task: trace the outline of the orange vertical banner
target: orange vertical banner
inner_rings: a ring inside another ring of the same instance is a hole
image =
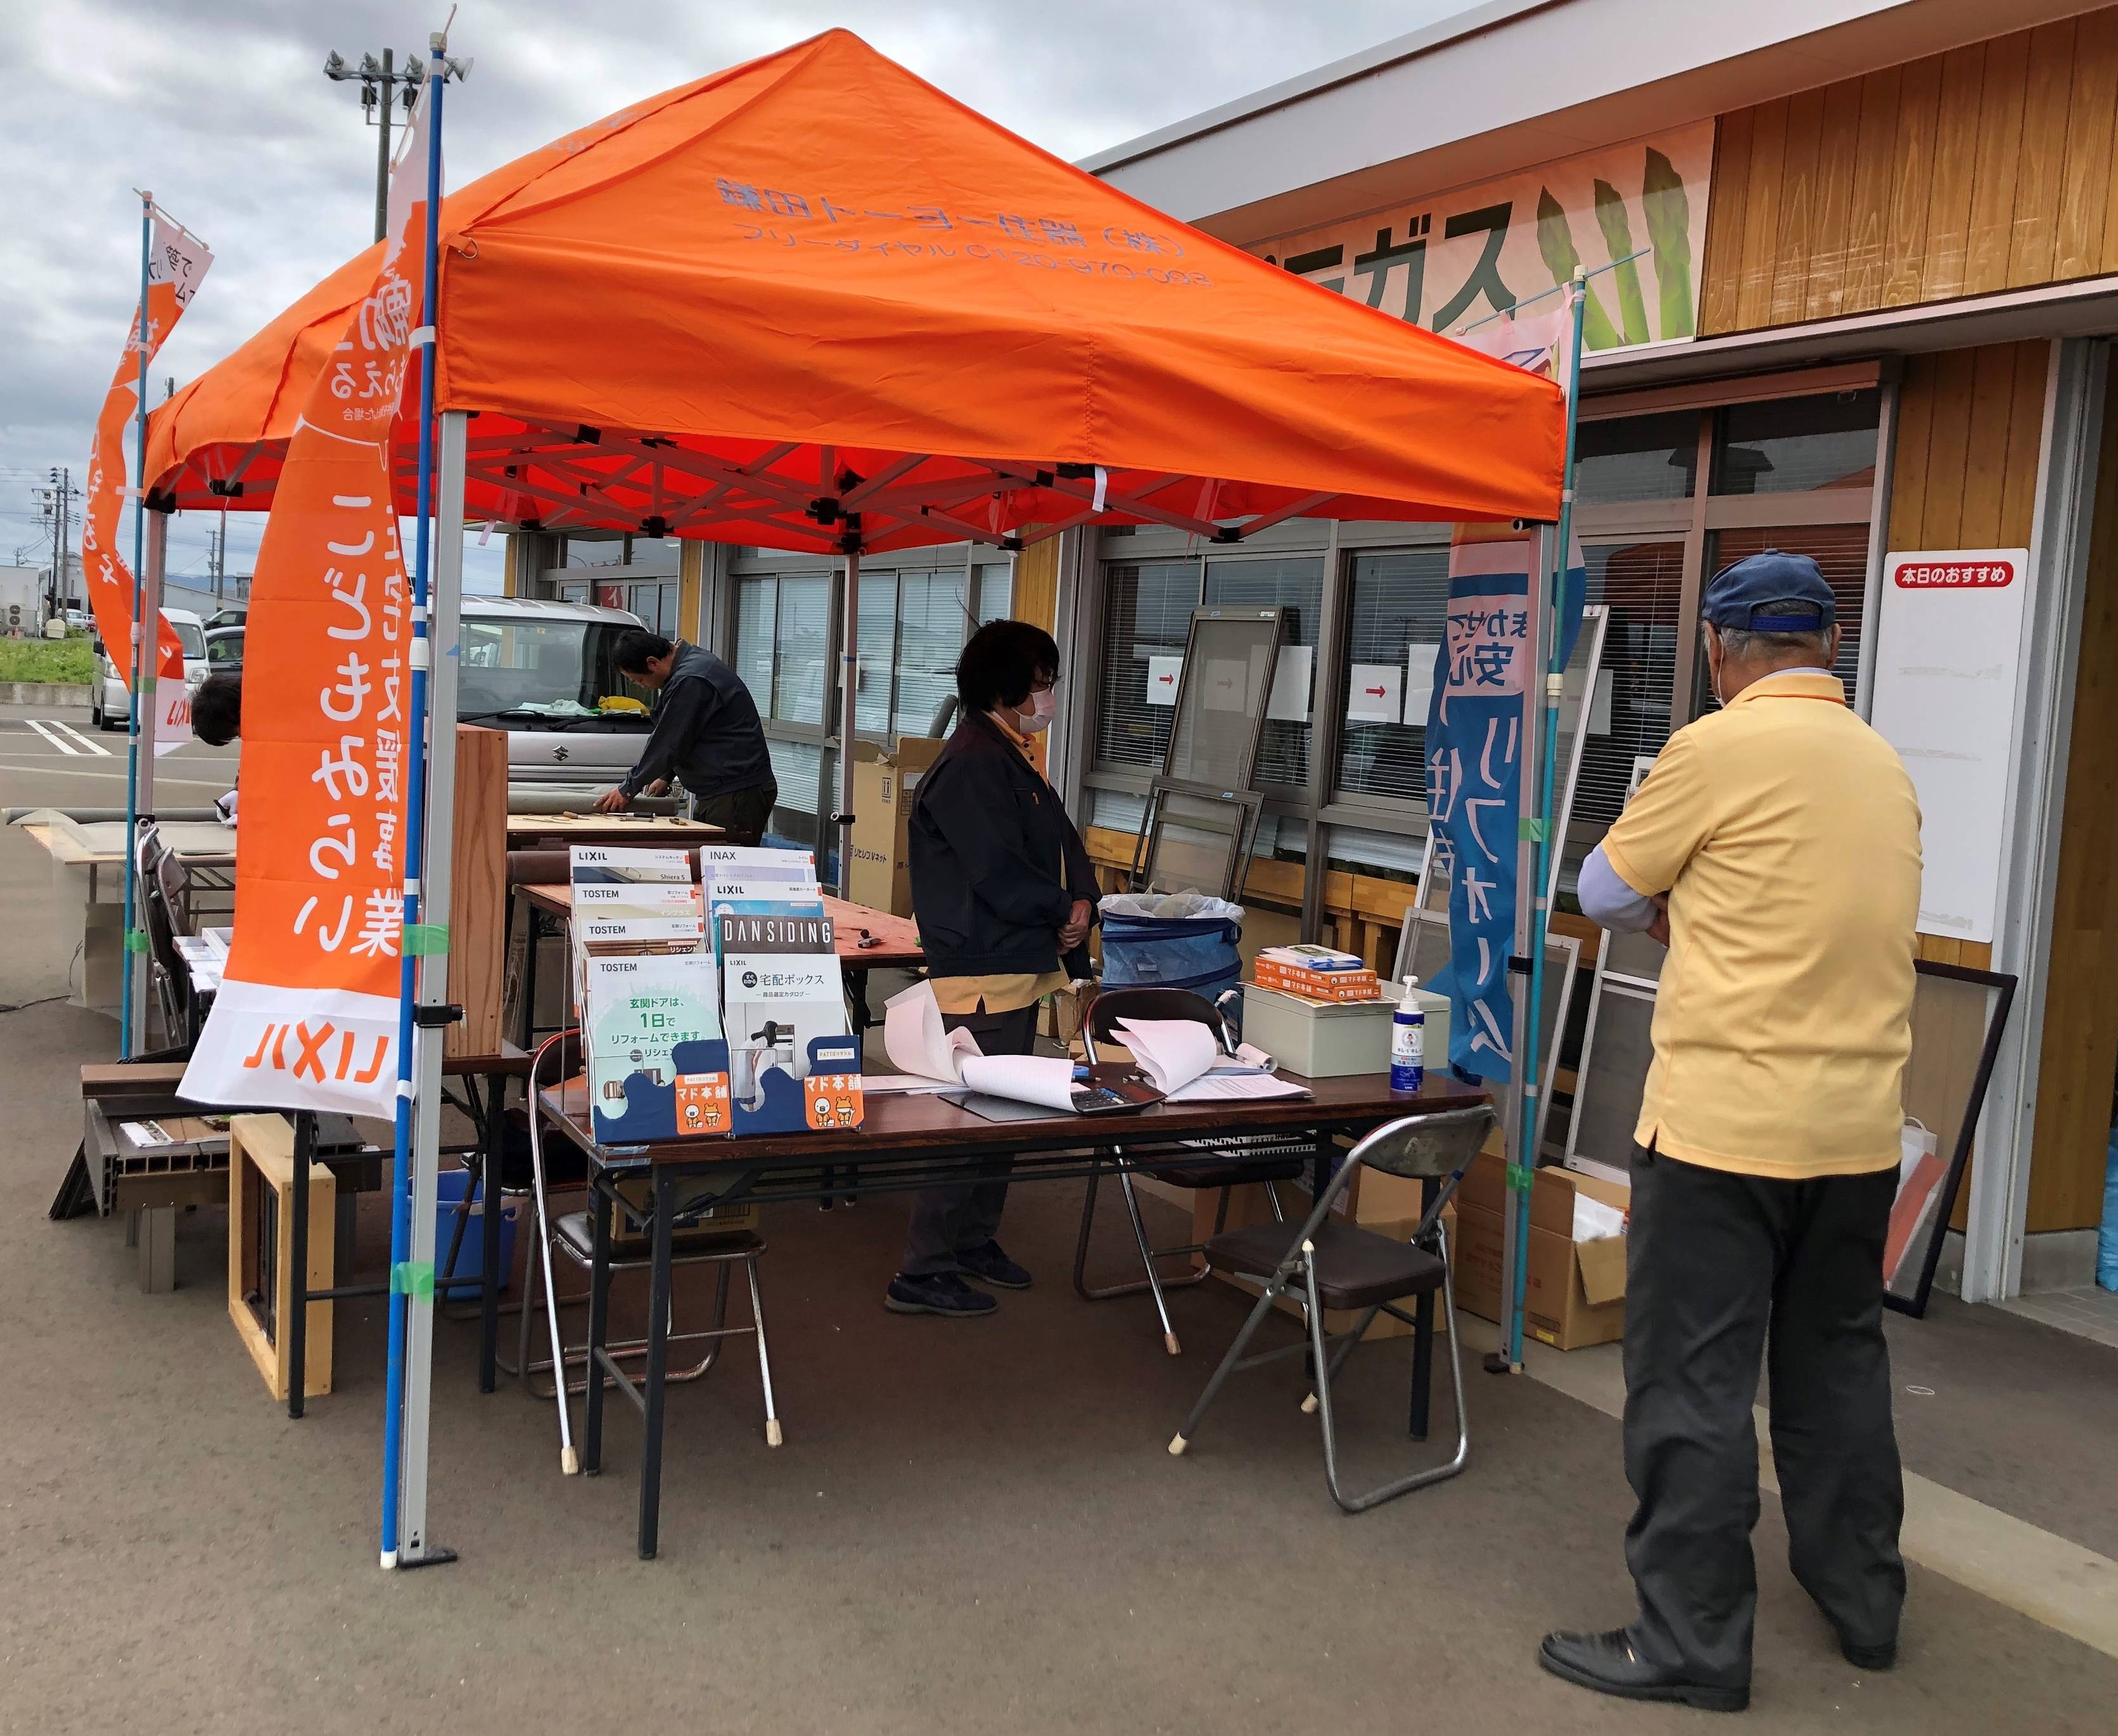
[[[127,442],[137,411],[142,343],[150,362],[187,306],[213,259],[205,244],[156,207],[153,211],[143,340],[141,312],[137,307],[124,350],[97,421],[88,467],[87,493],[81,539],[82,562],[89,601],[99,633],[129,692],[132,683],[132,641],[134,576],[118,545],[128,481]],[[188,737],[188,702],[183,689],[183,650],[173,629],[163,621],[158,638],[157,677],[174,674],[175,684],[164,699],[182,711],[183,728],[164,728],[165,719],[143,720],[143,732],[157,737],[158,750],[165,752]]]
[[[422,757],[408,730],[414,633],[388,456],[420,305],[416,268],[423,248],[425,156],[422,105],[391,175],[390,241],[371,293],[358,304],[308,398],[289,447],[252,581],[246,656],[234,937],[220,991],[182,1087],[195,1100],[391,1116],[395,1100],[406,796]]]

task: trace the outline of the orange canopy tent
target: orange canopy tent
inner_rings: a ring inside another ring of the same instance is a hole
[[[862,553],[973,538],[1009,548],[1085,522],[1158,522],[1231,544],[1292,516],[1450,521],[1556,520],[1564,459],[1564,402],[1555,384],[1311,285],[1155,211],[981,118],[840,30],[645,101],[493,172],[443,201],[436,351],[441,572],[458,562],[466,517],[551,530],[612,530],[844,553],[851,579]],[[153,414],[144,475],[160,507],[266,507],[304,396],[326,366],[343,369],[346,394],[368,389],[331,351],[377,269],[374,249],[350,262]],[[413,511],[418,438],[412,417],[398,421],[400,512]],[[844,732],[853,731],[853,683],[843,683]],[[850,652],[858,585],[844,595]]]
[[[813,549],[876,550],[972,537],[1010,542],[1088,520],[1165,522],[1228,541],[1295,514],[1402,521],[1556,517],[1564,425],[1557,388],[1449,340],[1313,286],[1153,211],[970,111],[841,30],[642,102],[484,176],[444,201],[436,405],[473,414],[463,504],[470,516],[551,529],[604,529]],[[347,264],[153,414],[146,472],[164,505],[265,507],[301,400],[375,271],[372,250]],[[409,512],[416,422],[403,418],[401,471]]]

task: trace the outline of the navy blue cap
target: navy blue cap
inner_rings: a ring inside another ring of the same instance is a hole
[[[1715,626],[1758,632],[1794,634],[1822,632],[1835,624],[1837,599],[1811,558],[1769,549],[1733,562],[1712,576],[1704,590],[1701,618]]]

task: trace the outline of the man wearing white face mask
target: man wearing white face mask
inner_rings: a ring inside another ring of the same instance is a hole
[[[1031,1053],[1040,999],[1089,971],[1085,945],[1098,892],[1092,863],[1057,794],[1028,757],[1032,737],[1051,725],[1060,657],[1051,636],[1030,624],[1005,619],[980,627],[966,646],[955,671],[962,720],[918,785],[909,821],[908,849],[912,897],[936,1000],[948,1027],[969,1030],[985,1055]],[[1008,1189],[1005,1164],[985,1166],[984,1180],[927,1189],[913,1197],[904,1260],[885,1299],[891,1312],[964,1317],[992,1312],[996,1300],[965,1278],[1006,1289],[1027,1288],[1031,1275],[1006,1256],[995,1237]]]
[[[1903,1498],[1882,1317],[1884,1245],[1900,1164],[1901,1076],[1908,1053],[1921,873],[1920,817],[1912,785],[1894,750],[1846,706],[1834,593],[1810,558],[1767,550],[1716,572],[1701,597],[1702,648],[1721,707],[1676,734],[1579,877],[1583,912],[1609,929],[1649,931],[1667,943],[1633,1155],[1625,1352],[1625,1469],[1638,1501],[1625,1545],[1641,1608],[1625,1628],[1547,1636],[1539,1660],[1556,1675],[1610,1695],[1736,1711],[1749,1700],[1756,1585],[1750,1533],[1759,1516],[1758,1451],[1752,1419],[1762,1361],[1769,1373],[1771,1433],[1793,1574],[1832,1625],[1847,1662],[1866,1672],[1892,1667],[1907,1581],[1898,1544]]]

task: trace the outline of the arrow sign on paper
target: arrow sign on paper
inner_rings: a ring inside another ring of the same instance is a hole
[[[1149,657],[1149,679],[1145,701],[1149,705],[1164,707],[1174,706],[1175,699],[1174,690],[1181,674],[1182,656],[1164,654]]]
[[[1346,718],[1350,722],[1397,723],[1400,715],[1404,669],[1396,664],[1356,663],[1351,667],[1346,700]]]

